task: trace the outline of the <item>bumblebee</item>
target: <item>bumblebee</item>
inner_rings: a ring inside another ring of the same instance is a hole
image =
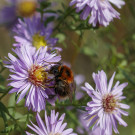
[[[76,87],[74,80],[73,72],[72,71],[68,66],[64,65],[61,64],[61,63],[57,63],[59,64],[52,66],[49,72],[49,73],[54,75],[55,85],[54,84],[55,94],[59,95],[60,98],[64,98],[69,97],[70,100],[72,100],[72,94],[75,90],[75,85]]]

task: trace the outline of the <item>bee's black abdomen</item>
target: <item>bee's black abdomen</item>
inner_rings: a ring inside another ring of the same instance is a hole
[[[64,90],[57,87],[56,89],[55,87],[55,93],[59,95],[61,97],[66,97],[68,95],[67,92],[63,91]]]
[[[55,89],[55,93],[59,95],[61,97],[65,97],[69,95],[69,86],[65,83],[67,82],[63,82],[65,81],[58,79],[60,80],[57,80]]]

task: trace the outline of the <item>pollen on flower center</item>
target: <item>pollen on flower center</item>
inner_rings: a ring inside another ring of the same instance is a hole
[[[104,96],[104,98],[102,100],[104,111],[109,113],[112,112],[115,108],[116,106],[117,108],[116,100],[113,95],[107,94],[109,95]]]
[[[41,34],[34,34],[33,37],[33,45],[38,49],[42,46],[46,46],[47,44],[46,40],[45,42],[45,37],[40,35]]]
[[[34,0],[29,1],[31,0],[27,1],[29,0],[24,0],[20,2],[19,2],[17,6],[17,10],[20,16],[27,17],[28,17],[34,14],[36,10],[37,4]]]
[[[41,86],[39,85],[43,84],[43,81],[44,83],[47,78],[47,73],[46,73],[44,68],[40,66],[36,65],[33,65],[30,71],[29,72],[29,79],[34,85]]]

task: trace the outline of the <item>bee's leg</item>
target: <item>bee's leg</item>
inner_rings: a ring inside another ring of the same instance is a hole
[[[50,88],[48,86],[44,85],[40,85],[40,86],[44,91],[46,88]]]
[[[49,99],[53,99],[56,95],[48,95]]]
[[[53,79],[46,79],[45,83],[47,83],[51,82],[55,80],[55,78],[51,78]]]

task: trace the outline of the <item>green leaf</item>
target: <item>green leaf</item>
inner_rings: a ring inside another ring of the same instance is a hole
[[[15,124],[11,125],[7,127],[6,126],[6,131],[9,132],[13,131],[15,129],[15,125],[13,125]]]
[[[125,77],[131,84],[135,86],[135,83],[131,77],[128,73],[127,74],[125,70],[124,72],[124,70],[120,68],[120,70]]]
[[[63,14],[63,11],[61,10],[57,10],[58,13]]]
[[[120,66],[121,68],[127,66],[127,62],[128,61],[124,60],[119,64],[119,68]]]
[[[5,79],[1,74],[0,76],[0,82],[4,82],[5,80]]]
[[[2,59],[0,59],[0,64],[3,63]]]
[[[5,113],[9,112],[8,111],[8,110],[2,102],[0,102],[0,117],[2,117],[6,128],[8,126],[7,122],[7,118]]]
[[[20,117],[18,121],[23,122],[29,122],[29,119],[32,118],[33,115],[31,114],[25,114],[27,115],[22,115],[22,117]]]
[[[8,133],[14,130],[15,130],[16,126],[17,125],[11,124],[13,125],[10,125],[7,127],[2,131],[0,132],[3,133]]]
[[[82,51],[82,53],[86,54],[84,55],[93,56],[97,56],[96,51],[91,48],[87,46],[83,47],[81,51]]]
[[[45,20],[44,25],[47,26],[47,24],[55,20],[55,18],[56,17],[52,16],[50,17],[49,17]]]
[[[10,97],[8,102],[8,106],[15,106],[16,102],[15,98],[16,94],[14,92]]]
[[[6,90],[5,91],[6,88],[4,86],[0,85],[0,93],[4,93]]]
[[[5,105],[1,102],[0,103],[0,110],[5,111],[3,112],[9,113],[8,110]]]
[[[64,3],[62,2],[61,4],[64,10],[66,9],[66,7]]]
[[[7,118],[5,113],[1,110],[0,109],[0,114],[2,115],[0,115],[3,119],[5,126],[6,128],[8,126],[7,122]]]
[[[51,6],[51,2],[42,1],[40,4],[40,8],[43,9],[44,9]]]
[[[60,33],[55,36],[55,37],[59,39],[58,42],[61,43],[66,39],[65,35],[61,33]]]
[[[37,8],[36,11],[42,13],[43,13],[43,10],[39,8]]]
[[[76,120],[75,114],[71,113],[73,112],[67,111],[66,112],[67,117],[68,117],[77,125],[79,125],[80,124],[78,120],[77,118]]]

